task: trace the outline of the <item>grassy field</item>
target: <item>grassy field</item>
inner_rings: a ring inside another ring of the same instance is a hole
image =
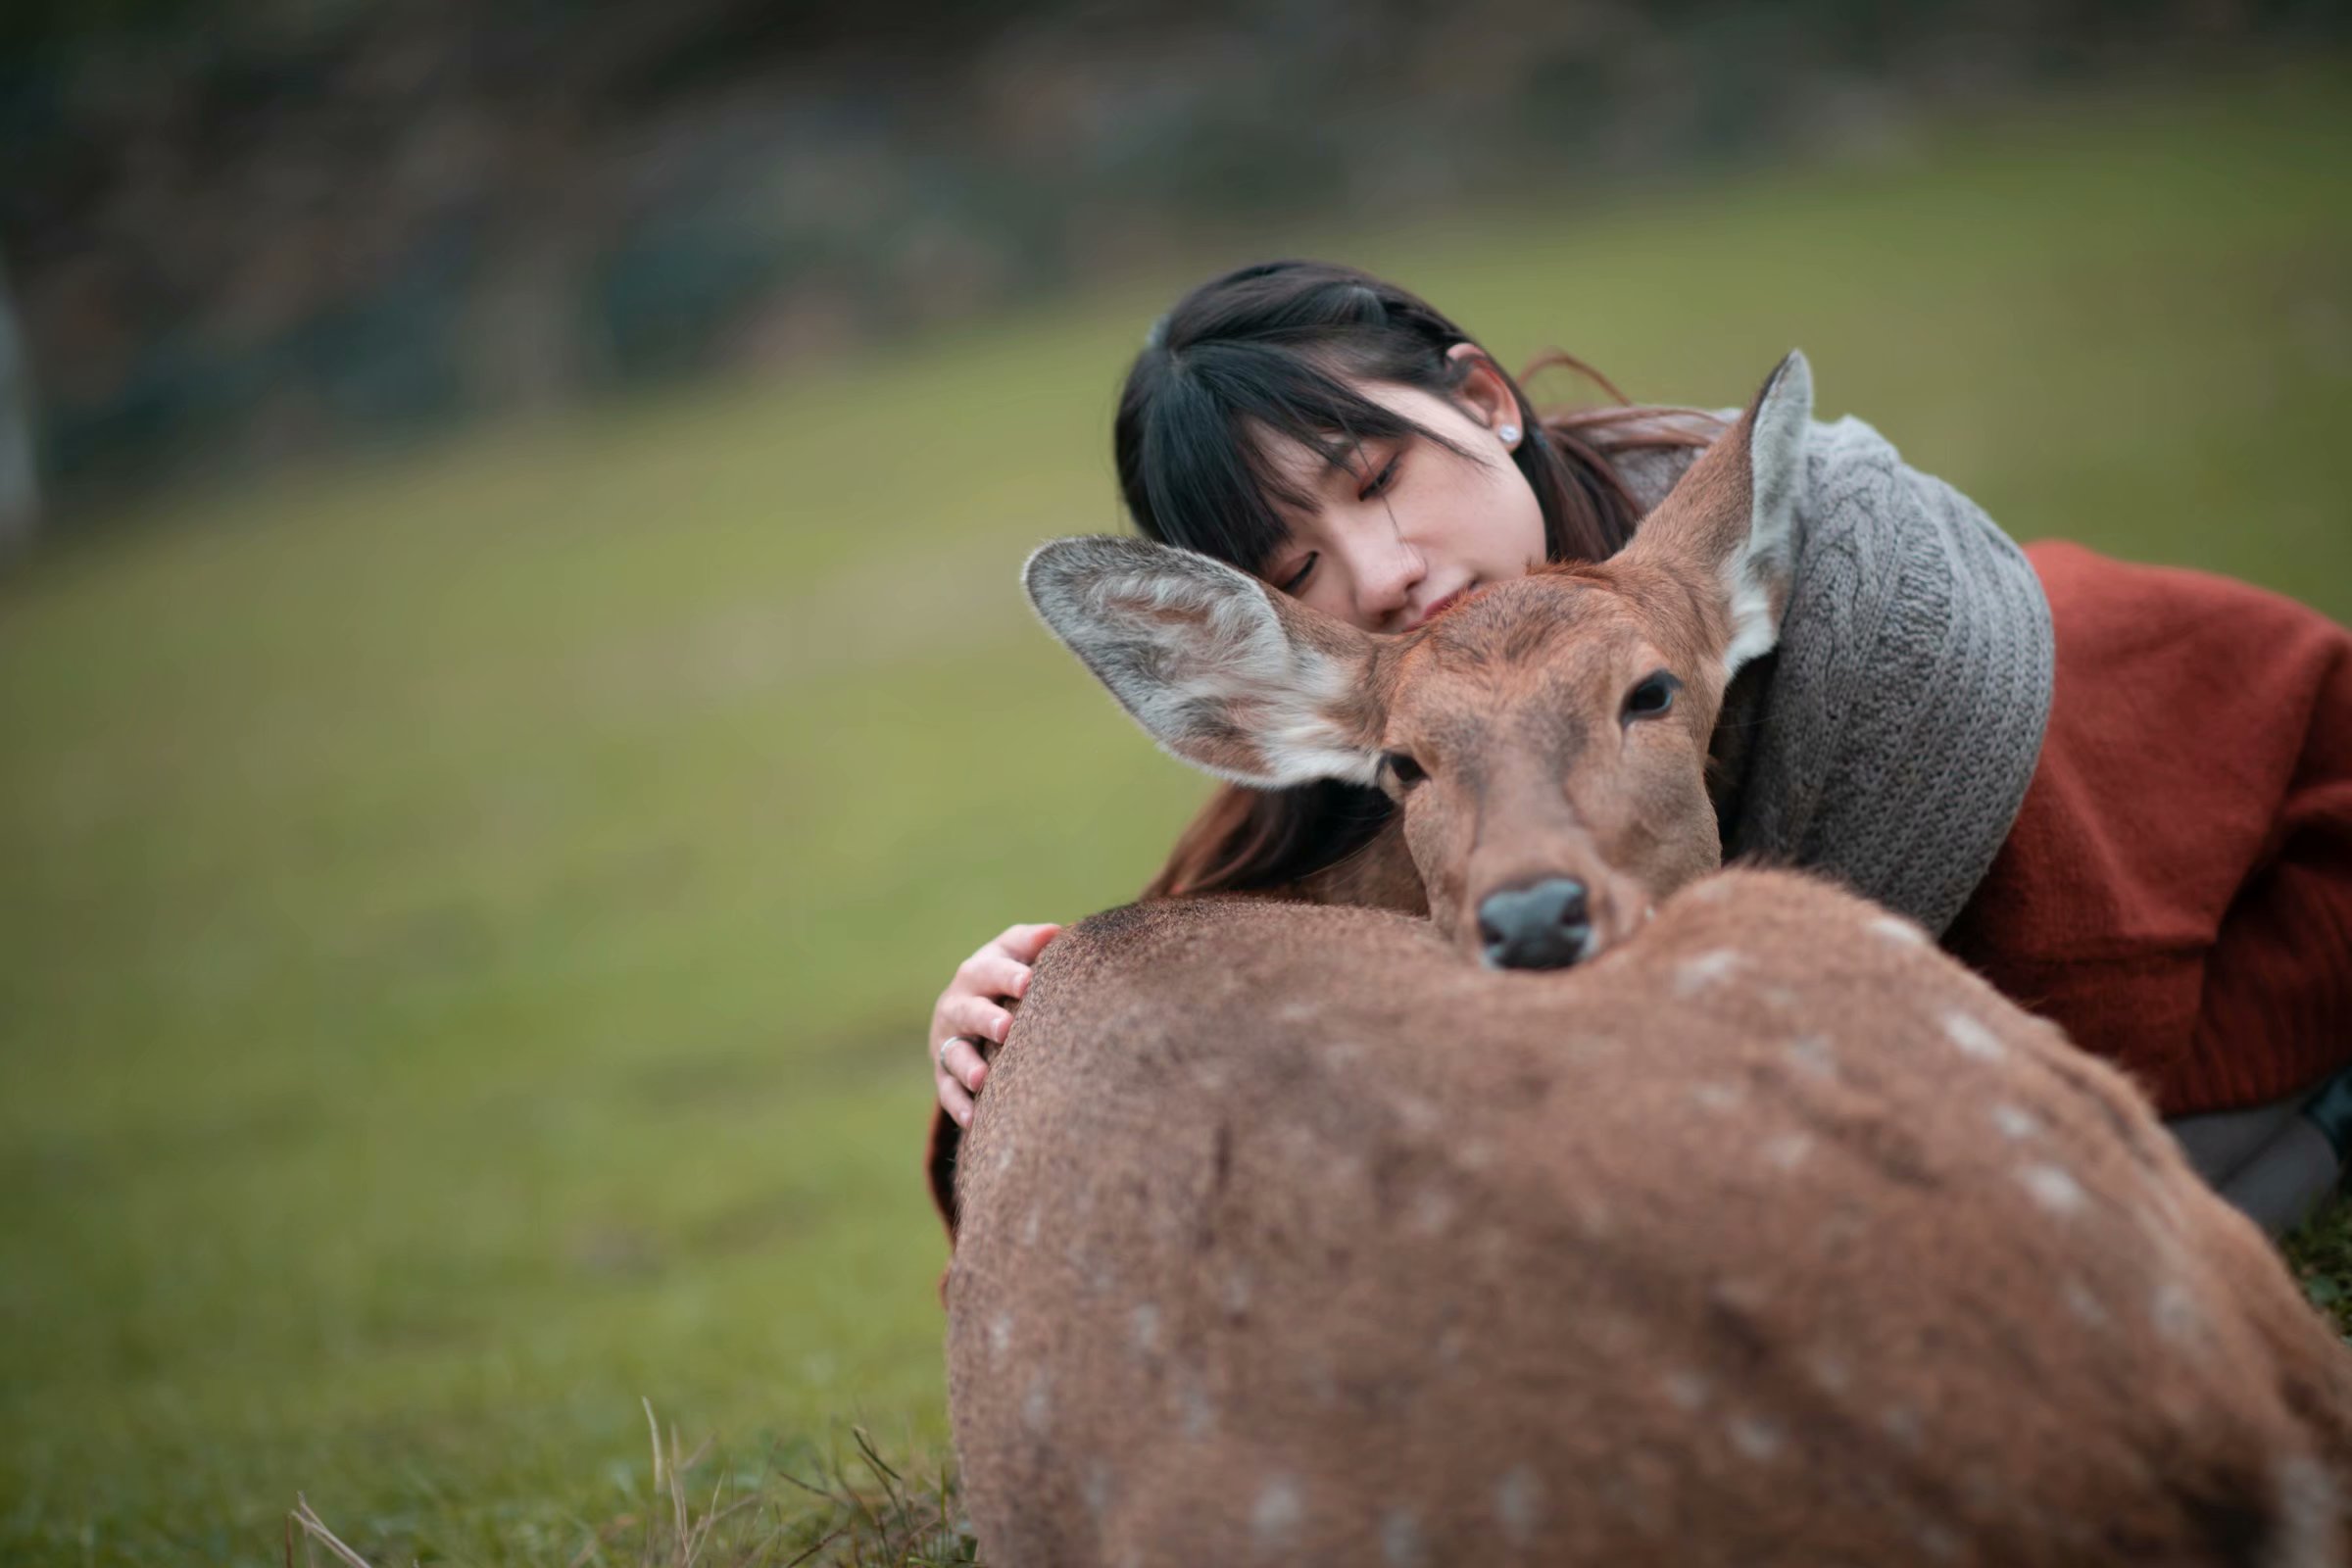
[[[773,387],[721,389],[154,508],[0,582],[0,1559],[55,1563],[274,1561],[296,1493],[374,1563],[635,1561],[597,1531],[654,1499],[645,1409],[719,1446],[694,1482],[772,1492],[771,1465],[809,1469],[861,1421],[886,1452],[933,1466],[945,1447],[935,1279],[945,1254],[917,1175],[927,1006],[956,959],[1009,920],[1072,917],[1130,896],[1200,790],[1142,739],[1026,618],[1012,569],[1039,537],[1117,525],[1105,432],[1115,380],[1147,321],[1211,256],[1123,291]],[[2067,534],[2122,554],[2229,570],[2352,617],[2352,77],[2317,70],[2280,82],[2084,108],[1930,139],[1899,160],[1757,176],[1581,210],[1504,212],[1268,245],[1339,253],[1419,286],[1508,357],[1567,346],[1649,400],[1736,403],[1791,343],[1812,355],[1825,416],[1856,412],[2023,537]],[[2339,1224],[2330,1284],[2352,1260]]]

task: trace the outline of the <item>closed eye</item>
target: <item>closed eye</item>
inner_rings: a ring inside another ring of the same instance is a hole
[[[1358,501],[1368,501],[1385,493],[1395,486],[1399,474],[1402,453],[1399,449],[1357,490]],[[1277,585],[1286,594],[1296,596],[1304,588],[1319,561],[1319,552],[1310,552],[1291,575]]]

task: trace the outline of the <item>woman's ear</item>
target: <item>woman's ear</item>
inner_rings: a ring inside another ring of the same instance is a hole
[[[1516,448],[1520,435],[1502,436],[1504,429],[1518,432],[1522,421],[1517,395],[1491,357],[1476,345],[1465,341],[1447,350],[1447,360],[1468,368],[1455,394],[1488,429],[1496,433],[1506,448]]]

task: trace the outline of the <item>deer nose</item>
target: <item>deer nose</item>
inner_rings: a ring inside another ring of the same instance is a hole
[[[1573,965],[1586,956],[1592,944],[1586,885],[1571,878],[1550,878],[1528,886],[1500,891],[1488,896],[1479,906],[1478,922],[1484,956],[1493,968],[1550,969]]]

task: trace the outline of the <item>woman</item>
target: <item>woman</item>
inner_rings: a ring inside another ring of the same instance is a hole
[[[1836,877],[1921,923],[2016,999],[2139,1073],[2209,1176],[2274,1226],[2299,1213],[2336,1179],[2352,1089],[2317,1097],[2352,1057],[2352,637],[2291,602],[2197,574],[2125,566],[2066,546],[2040,547],[2032,561],[1964,496],[1907,467],[1878,433],[1851,418],[1812,429],[1795,583],[1775,651],[1742,670],[1727,696],[1712,754],[1725,853],[1788,860]],[[1373,632],[1407,631],[1462,591],[1548,561],[1603,558],[1619,549],[1721,423],[1696,411],[1616,407],[1539,418],[1523,390],[1457,326],[1410,293],[1343,266],[1284,261],[1242,269],[1194,290],[1153,330],[1130,371],[1115,424],[1116,459],[1126,506],[1144,535],[1232,562],[1311,607]],[[1379,792],[1330,783],[1274,793],[1223,788],[1180,840],[1147,896],[1283,889],[1337,861],[1378,830],[1388,807]],[[1001,1041],[1053,925],[1015,926],[967,960],[939,1000],[929,1033],[940,1104],[931,1171],[941,1198],[955,1141],[988,1073],[981,1043]]]

